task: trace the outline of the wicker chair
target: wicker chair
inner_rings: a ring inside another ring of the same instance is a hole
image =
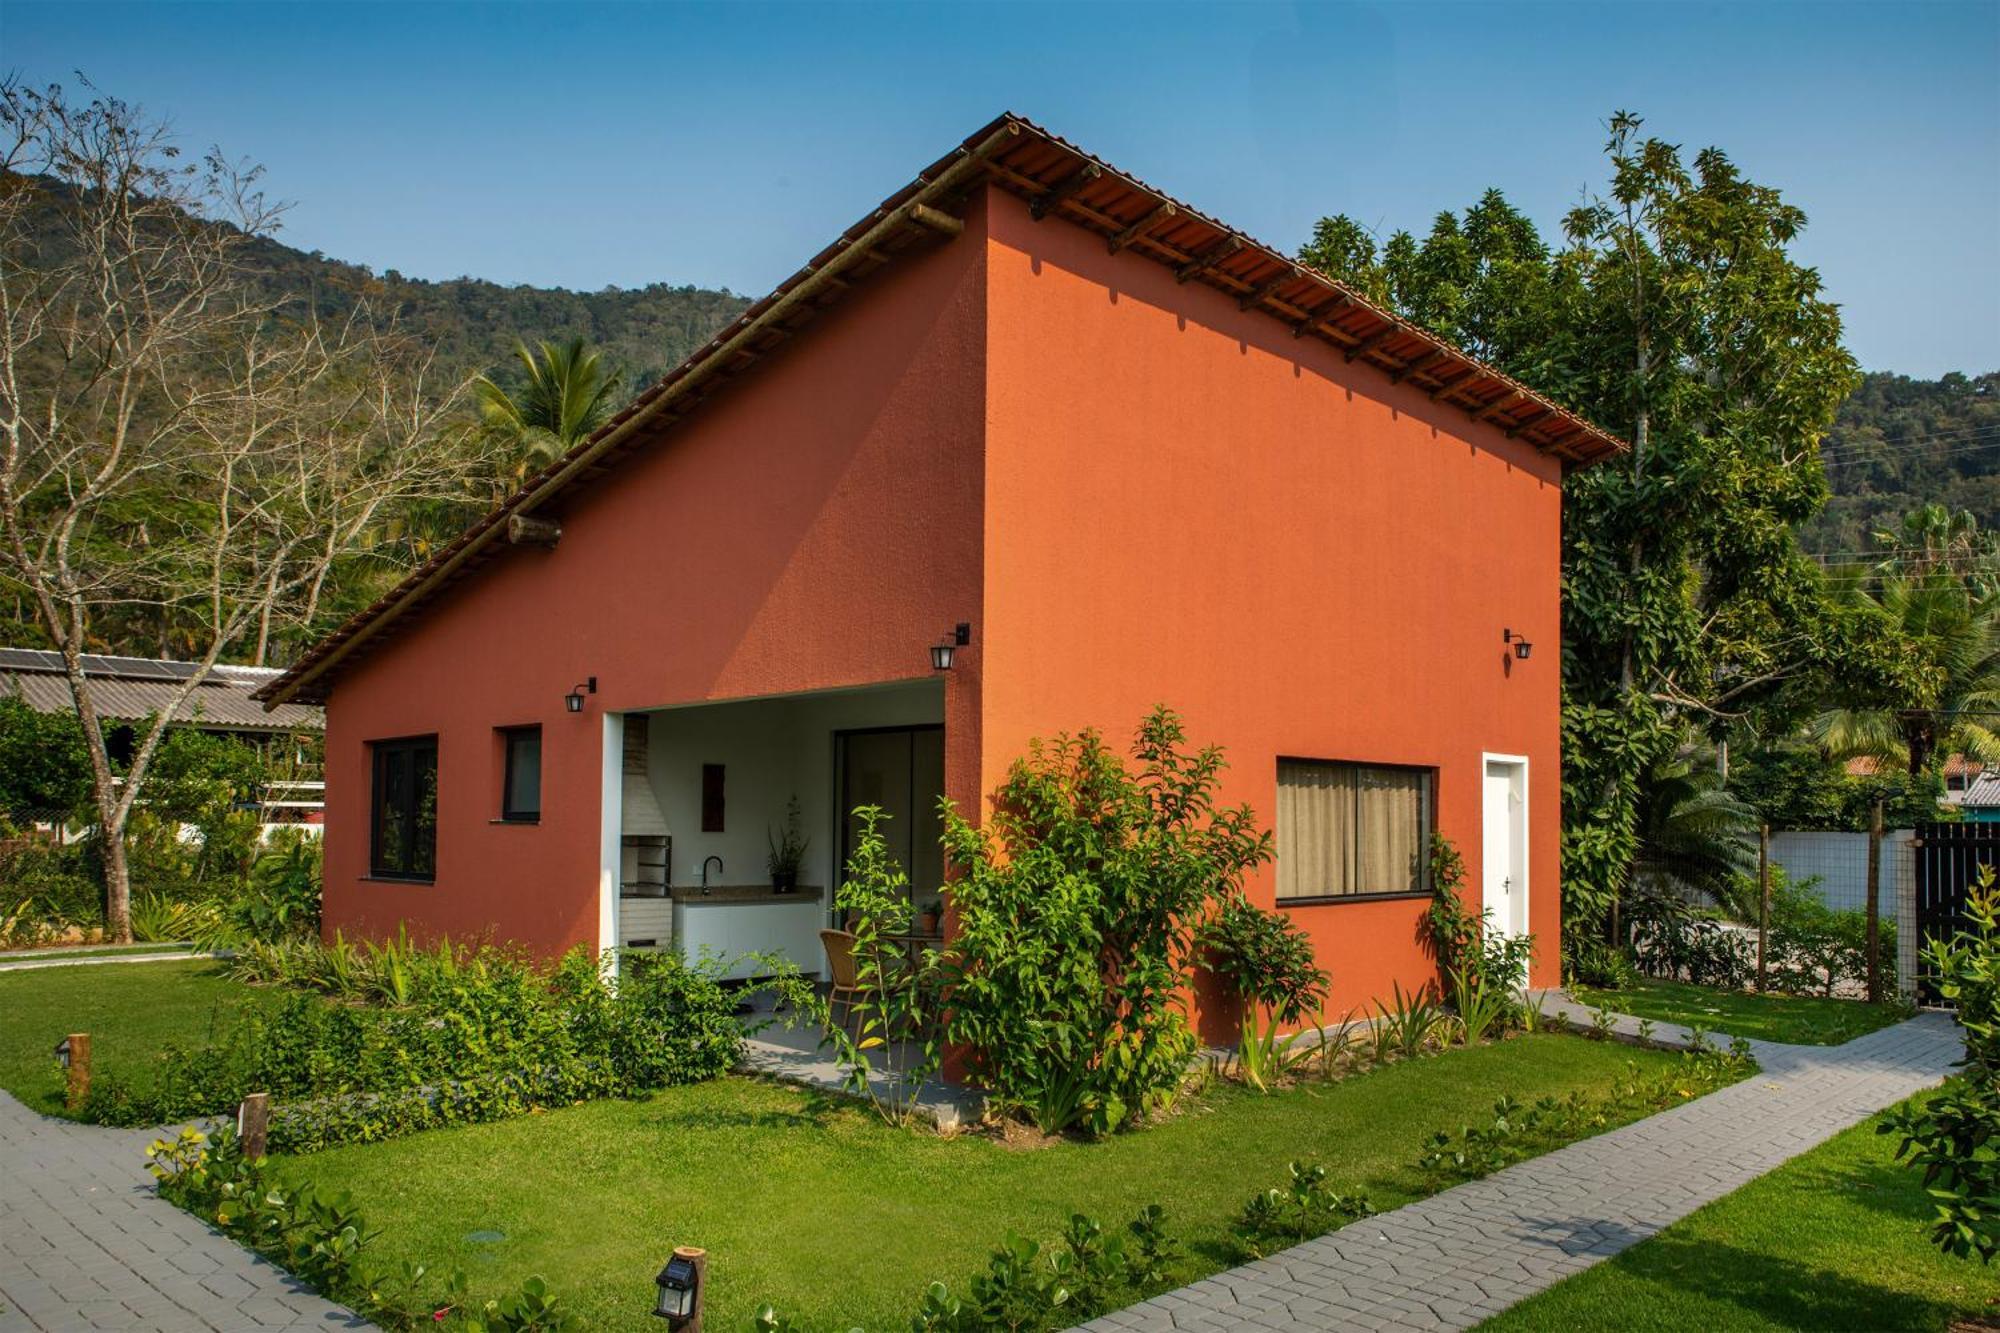
[[[855,935],[844,930],[822,929],[819,933],[827,960],[830,981],[829,1012],[836,1024],[846,1032],[857,999],[861,993],[854,956]]]

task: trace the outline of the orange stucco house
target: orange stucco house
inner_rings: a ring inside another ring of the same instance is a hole
[[[1249,888],[1308,929],[1333,977],[1335,1015],[1431,975],[1417,935],[1428,887],[1421,849],[1433,827],[1457,842],[1473,894],[1504,929],[1538,936],[1535,983],[1558,979],[1559,542],[1564,475],[1620,450],[1621,442],[1335,283],[1013,116],[999,118],[916,178],[624,411],[264,690],[264,699],[327,705],[326,929],[493,937],[554,951],[573,945],[781,950],[815,973],[853,805],[879,803],[923,897],[941,882],[934,798],[977,809],[1030,738],[1095,725],[1118,743],[1156,701],[1182,712],[1194,741],[1227,747],[1226,798],[1250,802],[1278,834],[1278,858]],[[765,852],[795,802],[805,847],[797,893],[772,893]]]

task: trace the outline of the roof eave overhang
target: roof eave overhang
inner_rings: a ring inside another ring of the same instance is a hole
[[[554,462],[386,594],[313,646],[290,670],[252,693],[268,709],[289,701],[324,702],[334,669],[505,543],[511,517],[532,513],[570,488],[603,476],[619,457],[692,411],[710,390],[753,366],[796,328],[918,237],[953,236],[960,222],[950,211],[972,187],[989,182],[1027,200],[1037,219],[1056,216],[1102,234],[1113,253],[1127,249],[1174,268],[1179,282],[1196,281],[1234,296],[1242,306],[1287,322],[1296,337],[1314,338],[1451,408],[1561,460],[1565,472],[1625,451],[1624,442],[1329,277],[1125,174],[1019,116],[998,117],[904,187],[570,452]]]

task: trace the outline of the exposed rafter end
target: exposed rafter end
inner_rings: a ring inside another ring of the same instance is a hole
[[[939,209],[920,203],[910,206],[909,217],[913,223],[944,236],[955,237],[962,234],[965,225],[963,220]]]
[[[1102,175],[1102,168],[1092,162],[1051,188],[1031,203],[1030,210],[1032,219],[1040,222],[1065,200],[1077,193]]]
[[[1207,272],[1242,250],[1246,244],[1240,236],[1231,235],[1177,268],[1174,275],[1177,283],[1184,283],[1195,277]]]
[[[1153,229],[1178,215],[1178,207],[1170,202],[1162,202],[1141,218],[1106,239],[1108,251],[1114,255],[1133,242],[1142,238]]]
[[[1399,369],[1390,373],[1391,383],[1399,383],[1407,377],[1424,371],[1439,361],[1447,358],[1449,354],[1445,349],[1439,348],[1432,349],[1406,363]]]
[[[1359,357],[1371,352],[1402,332],[1401,326],[1390,322],[1373,334],[1367,336],[1345,350],[1345,360],[1350,363]]]
[[[1302,276],[1301,270],[1294,266],[1279,269],[1276,274],[1255,285],[1251,290],[1239,298],[1239,308],[1246,310],[1260,304],[1282,286]]]

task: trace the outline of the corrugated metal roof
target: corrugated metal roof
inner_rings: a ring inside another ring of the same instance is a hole
[[[175,720],[211,729],[266,732],[319,731],[324,729],[323,709],[306,704],[284,704],[268,711],[253,697],[253,691],[282,674],[276,669],[218,665],[178,708]],[[83,660],[84,673],[91,681],[91,699],[102,718],[138,721],[158,714],[171,706],[175,693],[200,670],[197,664],[166,660],[86,655]],[[46,650],[0,648],[0,695],[18,697],[38,712],[69,712],[74,707],[60,655]]]
[[[1563,461],[1566,470],[1621,453],[1626,443],[1463,351],[1373,303],[1354,289],[1146,185],[1019,116],[1003,114],[917,176],[582,442],[539,473],[391,590],[312,647],[281,677],[256,691],[263,701],[325,700],[336,664],[496,555],[512,516],[530,514],[571,488],[595,482],[633,451],[660,439],[721,385],[753,369],[816,316],[899,255],[954,234],[963,224],[953,213],[974,189],[990,184],[1028,200],[1037,218],[1056,217],[1099,233],[1110,247],[1171,267],[1180,282],[1196,281],[1234,296],[1241,306],[1285,322],[1295,336],[1332,344],[1346,356]]]
[[[1986,773],[1969,784],[1959,804],[1963,807],[2000,807],[2000,774]]]

